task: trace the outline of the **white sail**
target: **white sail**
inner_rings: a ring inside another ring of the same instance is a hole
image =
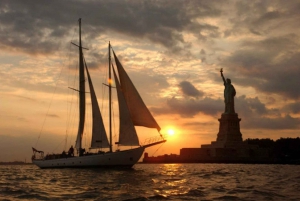
[[[119,133],[119,140],[118,144],[125,146],[137,146],[139,145],[139,141],[135,128],[131,119],[130,115],[122,90],[115,72],[114,68],[113,67],[113,72],[115,81],[118,98],[119,106],[119,116],[120,120]]]
[[[85,64],[89,85],[91,98],[92,110],[92,121],[93,119],[92,126],[92,133],[91,148],[108,148],[109,146],[109,144],[104,125],[97,99],[92,82],[87,66]]]
[[[125,99],[130,113],[133,124],[137,126],[143,126],[151,128],[155,128],[159,131],[160,131],[160,127],[159,126],[146,106],[135,87],[127,74],[124,69],[122,65],[113,51],[114,56],[117,67],[122,90]]]

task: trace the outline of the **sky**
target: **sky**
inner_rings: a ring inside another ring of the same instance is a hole
[[[223,94],[224,86],[219,70],[223,68],[225,78],[230,78],[236,90],[235,109],[241,119],[240,126],[243,139],[254,138],[269,138],[275,140],[280,138],[299,137],[300,117],[300,78],[300,2],[295,0],[255,0],[251,1],[233,0],[213,1],[189,0],[185,1],[173,0],[159,1],[151,0],[137,1],[109,0],[111,1],[91,0],[48,1],[38,0],[1,0],[0,5],[0,85],[0,161],[31,160],[31,146],[43,150],[47,153],[60,152],[75,143],[78,121],[76,115],[76,93],[67,87],[78,88],[76,77],[78,61],[78,48],[70,43],[78,43],[78,19],[82,17],[82,37],[85,57],[95,86],[101,108],[107,101],[104,84],[107,77],[106,69],[108,64],[107,47],[109,41],[152,114],[162,129],[161,133],[167,136],[167,142],[145,150],[152,156],[167,154],[179,154],[180,148],[198,147],[216,140],[219,127],[218,121],[225,108]],[[156,129],[137,128],[141,143],[149,137],[157,135]],[[88,147],[90,135],[87,128],[83,145]],[[174,130],[174,135],[168,137],[169,129]],[[102,109],[104,119],[108,114],[107,110]],[[117,108],[115,101],[113,107]]]

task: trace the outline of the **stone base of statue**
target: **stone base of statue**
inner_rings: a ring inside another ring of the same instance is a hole
[[[221,117],[221,118],[217,120],[220,122],[219,127],[219,131],[217,136],[217,140],[208,145],[202,145],[201,148],[238,148],[242,146],[243,146],[243,142],[242,135],[240,131],[240,123],[241,119],[239,118],[237,113],[223,113]]]

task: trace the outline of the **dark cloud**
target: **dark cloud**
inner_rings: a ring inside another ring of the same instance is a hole
[[[151,105],[154,102],[156,102],[160,91],[165,89],[169,87],[169,83],[167,81],[166,77],[158,74],[154,75],[154,72],[149,69],[141,69],[143,70],[135,71],[131,71],[128,73],[132,81],[143,99],[143,100],[147,101],[147,105]]]
[[[0,20],[2,27],[0,34],[1,39],[0,44],[2,48],[34,54],[47,54],[55,52],[63,42],[73,37],[78,30],[73,28],[77,26],[77,19],[82,16],[83,20],[84,32],[83,36],[85,41],[92,41],[98,37],[106,33],[118,33],[133,38],[143,40],[145,39],[157,44],[164,46],[170,53],[186,56],[191,55],[189,50],[192,46],[186,42],[183,36],[183,32],[188,33],[196,37],[204,43],[208,41],[211,42],[224,36],[239,35],[250,32],[254,34],[263,36],[268,32],[279,29],[282,26],[287,27],[298,22],[296,19],[299,12],[299,2],[295,1],[284,2],[280,1],[260,1],[246,2],[240,1],[236,2],[226,1],[199,1],[193,0],[185,2],[179,0],[165,1],[119,1],[115,0],[107,1],[103,0],[97,1],[79,1],[75,0],[65,1],[54,0],[45,2],[36,0],[25,1],[19,0],[14,1],[4,0],[0,2]],[[218,25],[207,22],[207,18],[215,19],[220,18],[228,19],[229,27],[222,33]],[[202,57],[203,63],[206,58]]]
[[[207,40],[211,37],[216,37],[219,35],[218,28],[212,25],[203,23],[199,24],[195,19],[198,17],[215,17],[220,15],[220,3],[201,1],[191,1],[187,2],[177,1],[118,1],[114,0],[110,1],[79,1],[75,0],[67,1],[58,1],[60,0],[46,1],[31,0],[25,2],[21,0],[11,1],[5,0],[0,2],[0,16],[2,28],[0,31],[1,43],[2,48],[26,52],[32,54],[46,54],[54,52],[59,46],[66,36],[74,36],[74,28],[79,17],[83,17],[85,39],[92,40],[107,31],[112,31],[141,39],[145,38],[155,43],[158,43],[170,49],[182,48],[179,44],[185,42],[181,33],[185,29],[203,40]]]
[[[300,91],[296,86],[300,86],[300,79],[298,78],[300,73],[300,49],[298,48],[299,42],[299,37],[294,35],[287,35],[283,36],[270,38],[258,41],[246,41],[242,44],[240,49],[235,51],[232,55],[227,58],[223,64],[234,70],[233,75],[238,78],[234,82],[240,85],[253,87],[259,91],[278,94],[288,98],[296,99],[300,99]]]
[[[265,104],[261,102],[258,97],[252,98],[243,95],[235,98],[235,107],[236,111],[242,119],[243,128],[256,129],[294,129],[300,127],[300,119],[293,117],[288,114],[282,116],[279,109],[271,108],[267,108]],[[186,99],[180,99],[174,98],[167,100],[166,105],[160,108],[152,108],[152,111],[158,114],[178,114],[182,117],[186,118],[195,116],[197,114],[201,113],[212,116],[217,119],[222,112],[224,112],[224,104],[223,100],[219,99],[206,98],[200,100],[184,98]],[[289,106],[297,111],[299,110],[299,105],[291,105]]]
[[[290,112],[294,114],[299,114],[300,112],[300,103],[298,102],[294,102],[296,103],[291,103],[286,105],[285,108],[288,112]]]
[[[26,118],[20,117],[18,117],[17,120],[23,122],[29,122]]]
[[[151,108],[151,110],[157,114],[178,114],[182,117],[192,117],[201,112],[205,114],[212,115],[214,116],[219,113],[222,109],[222,101],[219,99],[215,100],[215,99],[208,98],[200,99],[202,100],[190,98],[180,99],[173,97],[172,99],[168,99],[166,103],[166,105],[161,108]]]
[[[274,111],[272,109],[272,111],[266,108],[265,104],[264,104],[260,101],[258,97],[252,98],[248,98],[244,95],[237,97],[235,101],[236,107],[235,105],[236,111],[236,112],[240,113],[243,116],[253,116],[257,115],[258,116],[265,115],[273,113],[274,115]]]
[[[266,117],[248,118],[244,119],[242,124],[244,128],[265,129],[294,129],[299,128],[300,124],[300,119],[291,117],[290,115],[287,115],[283,117],[270,118]]]
[[[200,91],[193,86],[190,82],[186,81],[183,81],[179,83],[180,90],[184,93],[183,94],[188,96],[195,97],[200,97],[204,95],[205,94],[201,91]]]
[[[55,114],[47,114],[48,117],[55,118],[59,118],[59,116]]]
[[[236,111],[243,120],[242,124],[244,128],[257,129],[294,129],[300,127],[300,119],[290,116],[289,114],[285,115],[281,115],[281,108],[277,109],[278,108],[267,108],[265,104],[262,103],[258,97],[253,98],[247,97],[244,95],[236,98],[235,102],[236,104]]]
[[[86,62],[89,69],[103,68],[107,68],[108,54],[97,52],[94,50],[89,51],[85,52]]]
[[[31,101],[35,102],[36,100],[30,97],[19,95],[10,94],[6,94],[6,96],[10,96],[21,99],[23,101]]]
[[[282,17],[282,13],[277,10],[278,11],[273,11],[264,13],[260,16],[259,17],[258,19],[253,22],[254,27],[255,26],[259,26],[260,24],[264,24],[268,23],[272,20],[275,20],[280,19],[281,15]]]
[[[229,19],[233,26],[227,30],[225,35],[238,35],[246,33],[252,33],[256,35],[262,35],[269,34],[283,30],[287,33],[289,31],[291,26],[295,26],[297,22],[299,9],[299,1],[295,0],[292,0],[287,3],[279,0],[272,1],[267,0],[263,1],[253,1],[249,2],[243,1],[239,1],[234,4],[234,8],[233,16],[230,16]]]

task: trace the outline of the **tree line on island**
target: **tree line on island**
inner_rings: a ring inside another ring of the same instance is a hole
[[[268,138],[264,139],[249,139],[251,138],[244,140],[250,145],[256,145],[260,147],[261,148],[265,148],[269,150],[270,157],[281,160],[300,160],[300,138],[298,137],[296,138],[281,138],[277,140],[273,140]]]

